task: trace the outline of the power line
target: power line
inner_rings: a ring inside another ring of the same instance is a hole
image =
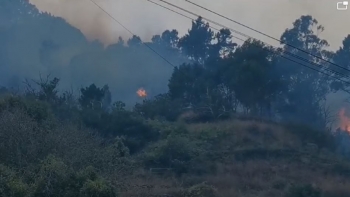
[[[167,7],[157,3],[150,0],[146,0],[149,2],[156,5],[168,10],[182,16],[191,20],[196,20],[192,18],[181,13],[171,9]],[[244,42],[245,42],[245,40],[241,38],[234,36],[232,36],[232,37]],[[216,30],[219,31],[220,31],[220,29],[210,26],[211,28]]]
[[[132,35],[136,37],[136,35],[130,30],[114,17],[110,14],[104,9],[93,0],[89,0],[105,13],[110,17],[122,27],[126,30]],[[141,41],[142,43],[143,44],[152,51],[156,54],[166,62],[173,67],[176,68],[176,66],[169,61],[163,56],[156,51],[146,43],[145,43]]]
[[[248,35],[236,30],[221,24],[217,22],[201,16],[195,13],[178,6],[168,2],[164,0],[158,0],[178,9],[188,13],[194,16],[203,18],[205,20],[218,26],[220,26],[224,28],[229,29],[233,32],[238,34],[247,38],[259,40]],[[322,65],[316,63],[292,53],[287,51],[283,51],[283,53],[284,53],[298,59],[313,65],[320,67],[322,67]],[[152,3],[162,7],[170,11],[182,15],[180,16],[185,16],[186,18],[190,18],[192,21],[193,19],[189,17],[176,11],[159,4],[154,2],[150,0],[146,0]],[[326,68],[324,69],[332,73],[346,78],[350,78],[350,76],[344,74],[333,70],[329,68]],[[265,42],[262,42],[269,46],[273,47],[273,46]],[[211,28],[218,30],[218,29],[213,27],[209,25]],[[244,41],[243,39],[238,38],[239,40]],[[236,38],[238,37],[232,36]],[[204,24],[203,22],[200,23]]]
[[[203,17],[195,13],[178,6],[163,0],[158,0],[169,5],[173,7],[177,7],[176,8],[188,13],[197,17],[199,16],[207,21],[211,23],[219,26],[222,27],[229,29],[229,27],[227,27],[210,19]],[[169,10],[173,12],[177,13],[179,13],[171,9],[161,5],[149,0],[146,0],[160,6]],[[240,32],[236,31],[232,29],[233,32],[237,32],[236,33],[245,37],[250,37]],[[211,26],[210,26],[211,28],[216,29]],[[237,38],[240,40],[243,40],[239,38]],[[191,18],[191,20],[195,20],[193,19]],[[217,29],[218,31],[220,30],[218,29]]]
[[[307,65],[301,63],[292,59],[282,55],[283,54],[278,54],[280,56],[285,59],[303,66],[315,71],[326,75],[341,81],[345,83],[350,84],[350,82],[348,82],[339,78],[333,76],[327,73],[316,69]],[[234,31],[235,32],[239,33],[239,34],[249,38],[253,38],[251,37],[241,32],[235,30],[231,28],[227,27],[209,19],[203,17],[202,18],[213,23],[219,26],[221,26]],[[306,61],[308,63],[316,65],[320,67],[323,66],[313,62],[312,62],[306,59],[286,51],[282,52],[288,54],[291,56],[296,58],[300,60]],[[170,3],[163,0],[158,0],[160,1],[177,8],[181,10],[196,16],[202,17],[201,16],[198,15],[192,12],[180,7]],[[349,76],[343,74],[332,70],[328,68],[324,69],[327,70],[332,73],[335,74],[341,75],[346,78],[349,78]],[[171,9],[156,3],[150,0],[146,0],[152,3],[162,7],[175,13],[179,13]],[[181,15],[191,19],[192,21],[193,19],[187,16],[180,13],[180,16]],[[276,54],[278,53],[277,52],[269,50],[269,52]],[[262,42],[268,45],[274,47],[264,42]],[[245,40],[238,38],[239,39],[243,41]],[[259,40],[254,38],[252,39],[257,40]]]
[[[279,55],[283,58],[298,64],[308,68],[315,71],[326,75],[333,78],[343,82],[349,85],[350,85],[350,82],[344,80],[333,76],[325,72],[321,71],[309,66],[304,64],[291,59],[291,58],[286,57],[282,55]],[[333,72],[335,72],[334,70]]]
[[[94,4],[100,9],[104,12],[116,22],[131,34],[131,35],[136,36],[136,35],[119,21],[105,10],[99,5],[94,1],[93,0],[89,0]],[[346,83],[350,83],[341,79],[335,77],[324,72],[319,71],[313,68],[306,65],[302,64],[290,59],[291,58],[283,57],[284,58],[299,64],[324,74],[337,79]],[[144,45],[160,57],[170,65],[175,68],[177,67],[170,62],[164,57],[161,55],[151,47],[147,44],[143,42],[142,42]],[[161,0],[159,1],[163,1],[163,2],[165,1]]]
[[[321,67],[323,65],[318,64],[307,59],[299,56],[287,51],[282,52],[286,54],[287,54],[295,58],[303,61],[313,65]],[[328,71],[334,74],[336,74],[340,76],[345,78],[350,79],[350,76],[339,72],[335,71],[330,68],[325,68],[324,70]]]
[[[212,23],[225,28],[229,29],[233,32],[243,36],[250,39],[259,40],[236,30],[226,26],[214,21],[207,18],[201,16],[195,13],[178,6],[168,2],[164,0],[158,0],[165,3],[171,6],[181,10],[195,16],[200,17]],[[287,54],[300,60],[307,62],[307,63],[315,65],[319,67],[322,67],[322,65],[316,63],[292,53],[287,51],[283,51],[283,53]],[[329,68],[326,68],[324,69],[332,73],[346,78],[350,78],[350,76],[344,74],[333,70]],[[275,47],[265,42],[261,41],[262,42],[269,46],[273,47]],[[169,10],[174,11],[172,10],[168,8]],[[162,7],[164,7],[163,5]],[[274,51],[273,53],[275,53]]]
[[[279,39],[273,37],[267,34],[253,28],[243,24],[239,22],[229,18],[225,16],[213,11],[198,4],[194,3],[189,0],[184,0],[187,2],[198,7],[203,9],[216,15],[226,19],[237,24],[249,29],[265,36],[281,43],[298,50],[314,57],[321,60],[326,62],[335,66],[343,69],[347,71],[350,71],[350,70],[346,68],[334,63],[319,56],[313,54],[303,49],[301,49],[290,44],[284,42]]]

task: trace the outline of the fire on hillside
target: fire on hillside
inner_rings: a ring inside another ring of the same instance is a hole
[[[138,92],[136,92],[139,97],[143,98],[147,97],[147,93],[145,89],[141,88],[136,91]]]
[[[346,116],[346,112],[345,108],[342,108],[339,113],[339,129],[344,130],[342,131],[346,131],[350,133],[350,117]]]

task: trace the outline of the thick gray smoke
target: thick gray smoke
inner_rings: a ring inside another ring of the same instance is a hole
[[[310,15],[317,19],[326,29],[321,36],[330,42],[332,48],[337,49],[343,39],[350,31],[350,26],[345,24],[346,20],[350,18],[350,7],[348,11],[338,11],[336,8],[336,1],[330,0],[271,0],[267,1],[255,0],[248,1],[244,0],[191,0],[194,2],[216,11],[231,18],[260,30],[275,37],[279,37],[286,28],[291,26],[293,21],[303,15]],[[129,28],[144,39],[150,39],[151,36],[164,30],[176,28],[182,34],[186,32],[190,24],[187,19],[150,3],[145,0],[93,0],[97,3],[113,16],[117,18]],[[68,22],[82,30],[90,39],[99,39],[106,43],[110,43],[116,41],[119,36],[130,36],[130,34],[122,28],[106,14],[88,0],[29,0],[33,3],[40,9],[65,18]],[[273,44],[273,41],[232,23],[224,20],[214,15],[200,9],[182,0],[170,0],[169,2],[173,3],[227,25],[255,37],[261,38]],[[158,0],[153,1],[160,3]]]
[[[346,19],[350,18],[350,11],[338,11],[336,8],[336,1],[322,0],[271,0],[267,1],[255,0],[248,1],[244,0],[219,0],[215,1],[209,0],[192,0],[194,2],[216,11],[233,19],[262,31],[274,37],[278,38],[285,29],[291,26],[293,21],[303,15],[311,15],[319,21],[325,27],[325,31],[319,36],[329,41],[332,50],[337,50],[343,39],[350,31],[350,25],[345,25]],[[190,25],[189,20],[150,3],[145,0],[93,0],[132,31],[144,40],[149,40],[152,35],[160,33],[166,29],[171,29],[176,28],[181,34],[185,34]],[[128,39],[131,35],[106,14],[88,0],[31,0],[40,10],[49,12],[57,16],[61,16],[74,26],[78,28],[91,40],[98,39],[105,44],[115,43],[120,35],[121,36]],[[152,71],[143,74],[143,76],[135,76],[136,70],[130,70],[121,76],[120,76],[116,70],[108,72],[113,73],[109,78],[104,77],[104,71],[100,71],[101,79],[97,74],[90,78],[103,83],[109,82],[113,84],[117,83],[135,87],[144,84],[143,80],[149,81],[149,84],[166,84],[166,79],[170,74],[170,70],[163,71],[168,74],[160,74],[161,78],[157,78]],[[182,0],[171,0],[170,2],[178,5],[219,22],[249,35],[263,40],[271,44],[277,45],[277,42],[202,10]],[[329,96],[329,102],[336,112],[343,105],[344,96],[340,93]],[[92,67],[91,72],[95,74]]]
[[[94,83],[100,85],[109,84],[115,99],[122,99],[131,103],[138,100],[135,93],[138,88],[143,87],[154,94],[165,92],[167,88],[167,83],[173,68],[152,52],[147,49],[140,51],[136,54],[124,53],[117,55],[102,55],[102,45],[98,50],[87,43],[77,31],[75,35],[66,35],[67,31],[59,26],[52,27],[48,23],[46,27],[27,28],[12,37],[13,43],[8,44],[7,51],[11,64],[3,68],[2,73],[7,73],[2,77],[1,82],[19,83],[24,78],[37,78],[40,72],[44,75],[49,73],[62,79],[62,88],[66,89],[72,86],[74,89]],[[220,0],[216,1],[206,0],[192,0],[195,2],[252,27],[278,38],[285,29],[291,26],[293,21],[305,13],[311,15],[325,26],[325,31],[319,36],[329,41],[332,49],[336,50],[345,36],[350,32],[350,26],[344,24],[344,18],[350,18],[350,11],[345,12],[336,11],[336,1],[322,0],[271,0],[267,1],[255,0],[250,1],[242,0]],[[91,41],[97,39],[106,45],[117,42],[119,35],[126,40],[131,37],[130,33],[124,29],[105,13],[89,0],[29,0],[41,10],[63,18],[73,26],[77,28]],[[182,36],[192,24],[188,19],[163,9],[144,0],[93,0],[145,41],[167,29],[177,29]],[[172,1],[168,1],[181,6],[252,36],[263,40],[271,44],[278,45],[274,41],[202,10],[182,0]],[[46,40],[52,40],[62,45],[50,54],[50,65],[42,65],[39,52],[40,44]],[[175,65],[181,62],[171,55],[167,55]],[[84,64],[75,64],[76,60],[87,58]],[[37,28],[41,28],[43,32],[38,36]],[[340,103],[339,95],[332,98]],[[118,55],[119,60],[117,65],[115,59]],[[22,57],[18,58],[19,49]]]

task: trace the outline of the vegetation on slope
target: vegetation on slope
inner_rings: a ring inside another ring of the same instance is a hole
[[[287,196],[296,197],[313,196],[340,197],[349,195],[350,163],[335,153],[335,138],[328,133],[314,130],[305,126],[288,125],[267,123],[250,120],[231,119],[212,123],[198,123],[170,122],[138,118],[136,113],[125,111],[135,121],[144,127],[138,128],[138,133],[149,132],[154,134],[142,143],[136,143],[137,137],[125,136],[110,138],[105,138],[96,131],[76,122],[60,121],[55,115],[55,110],[46,102],[18,96],[6,96],[1,99],[0,124],[1,143],[0,148],[1,162],[0,171],[1,175],[0,186],[1,196],[98,196],[102,197],[127,196],[189,196]],[[128,125],[128,116],[121,115],[116,117],[125,119],[123,128],[117,127],[118,131],[128,130],[132,131],[134,124]]]
[[[281,36],[281,48],[274,48],[256,40],[249,39],[240,45],[234,43],[231,30],[223,29],[215,33],[201,17],[194,21],[188,32],[180,38],[176,30],[166,30],[160,35],[154,35],[149,45],[172,62],[178,62],[173,70],[151,51],[146,51],[140,38],[135,36],[124,43],[123,39],[105,48],[98,42],[88,42],[82,34],[63,20],[46,13],[41,13],[26,0],[3,0],[0,4],[0,82],[5,83],[7,88],[0,88],[0,196],[19,197],[129,197],[133,196],[224,197],[269,197],[274,196],[297,197],[339,197],[350,196],[349,134],[340,130],[333,133],[328,128],[332,115],[326,103],[326,97],[333,91],[349,92],[349,86],[322,74],[315,64],[307,63],[317,69],[312,70],[282,58],[281,54],[305,59],[313,63],[319,63],[314,56],[302,53],[306,51],[349,68],[350,36],[346,37],[341,48],[337,52],[327,51],[328,43],[319,37],[324,28],[311,16],[301,16]],[[22,78],[32,78],[42,70],[53,73],[57,78],[42,78],[38,81],[25,80],[23,90],[18,83]],[[81,87],[78,93],[58,91],[60,82]],[[137,98],[135,92],[141,85],[147,90],[148,97]],[[322,70],[340,70],[330,65],[326,65]],[[122,100],[130,98],[128,108]],[[136,100],[141,101],[131,108]],[[289,45],[295,46],[302,50],[297,50]]]

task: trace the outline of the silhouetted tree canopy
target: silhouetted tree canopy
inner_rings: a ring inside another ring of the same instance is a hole
[[[259,40],[249,39],[242,43],[234,38],[234,33],[227,29],[213,30],[207,22],[200,17],[190,23],[189,31],[182,35],[175,29],[167,30],[152,36],[151,41],[145,42],[137,34],[128,39],[120,37],[113,43],[106,46],[97,40],[89,41],[80,30],[72,26],[62,18],[41,12],[27,0],[0,0],[0,196],[9,197],[93,197],[144,196],[227,197],[236,196],[341,197],[350,196],[349,186],[350,166],[350,136],[345,125],[333,132],[329,132],[332,121],[332,114],[326,104],[327,96],[334,92],[350,93],[350,85],[326,76],[319,71],[329,72],[329,69],[348,75],[347,70],[315,57],[319,56],[329,61],[350,69],[350,35],[344,38],[342,45],[337,51],[330,51],[326,40],[320,37],[325,28],[312,16],[302,16],[280,35],[281,47],[273,47]],[[288,60],[284,57],[306,64],[314,70]],[[146,95],[136,95],[140,88],[144,88]]]

